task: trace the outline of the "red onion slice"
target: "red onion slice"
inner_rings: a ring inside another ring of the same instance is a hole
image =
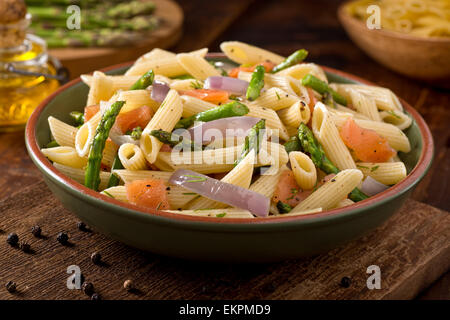
[[[247,81],[230,77],[216,76],[212,76],[207,78],[204,84],[204,89],[212,89],[223,90],[235,95],[244,95],[246,92],[249,84]]]
[[[151,95],[151,99],[160,103],[164,100],[166,96],[170,89],[170,87],[164,82],[160,82],[162,81],[155,80],[152,85]]]
[[[206,144],[220,138],[224,139],[234,137],[245,137],[249,130],[261,119],[247,116],[240,116],[236,117],[224,118],[198,124],[188,130],[192,140],[199,144]]]
[[[124,135],[119,128],[115,125],[114,124],[110,131],[109,136],[109,137],[113,142],[119,146],[126,143],[131,143],[137,145],[139,145],[139,140],[135,140],[129,135]]]
[[[270,204],[270,199],[263,195],[250,190],[217,180],[190,170],[179,169],[173,173],[169,180],[169,183],[181,186],[187,189],[210,199],[217,201],[236,207],[247,210],[257,216],[264,217],[268,216]]]
[[[369,196],[373,196],[389,188],[389,187],[381,183],[369,176],[363,181],[361,188],[362,191]]]

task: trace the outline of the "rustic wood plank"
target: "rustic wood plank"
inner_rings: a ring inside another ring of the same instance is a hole
[[[0,203],[0,256],[0,284],[11,280],[16,282],[20,291],[16,294],[7,293],[4,289],[0,289],[0,299],[87,299],[80,291],[66,289],[66,268],[71,264],[79,265],[87,280],[91,281],[105,299],[334,299],[409,299],[414,297],[424,288],[444,273],[450,267],[450,215],[446,212],[412,200],[408,201],[401,211],[381,227],[361,239],[321,255],[306,259],[292,260],[280,263],[253,265],[236,265],[197,263],[159,256],[139,251],[108,239],[100,234],[82,232],[76,229],[76,218],[66,211],[52,195],[42,181]],[[382,275],[382,290],[369,290],[366,286],[366,268],[374,264],[380,266]],[[35,253],[27,254],[9,246],[5,241],[9,232],[16,232],[21,239],[27,239]],[[69,232],[72,246],[64,247],[56,241],[57,233],[64,230]],[[138,294],[129,294],[121,286],[126,279],[131,279],[138,285]],[[30,229],[35,223],[41,225],[46,239],[38,239],[31,236]],[[94,250],[102,254],[105,266],[93,265],[89,257]],[[346,289],[339,286],[339,281],[344,275],[352,278],[352,286]]]

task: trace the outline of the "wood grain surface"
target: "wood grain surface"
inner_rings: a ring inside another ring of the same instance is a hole
[[[307,48],[310,53],[309,60],[361,76],[382,86],[388,87],[415,107],[427,122],[433,134],[436,149],[434,162],[428,174],[415,190],[412,198],[443,210],[450,211],[449,187],[450,175],[450,132],[449,128],[450,116],[448,109],[450,102],[450,92],[398,75],[379,65],[368,57],[349,40],[336,17],[336,10],[340,0],[322,0],[308,1],[286,0],[255,1],[247,0],[212,1],[192,0],[178,0],[185,13],[184,34],[180,41],[172,50],[179,52],[209,46],[211,51],[217,51],[220,42],[226,40],[242,40],[286,55],[301,47]],[[25,151],[23,132],[12,134],[0,134],[0,187],[2,191],[0,198],[5,198],[14,193],[40,181],[40,175]],[[93,241],[83,245],[86,250],[77,260],[81,244],[73,248],[72,256],[64,256],[65,261],[61,260],[61,273],[59,279],[62,292],[69,291],[63,287],[66,277],[64,268],[75,260],[91,272],[92,267],[89,263],[89,253],[96,249],[97,241],[101,236],[89,235]],[[425,299],[450,299],[450,271],[418,296],[416,290],[410,297],[419,297]],[[141,265],[134,272],[139,273],[146,268],[158,270],[175,270],[180,263],[169,259],[156,258],[159,264],[141,252]],[[165,275],[172,285],[176,278],[179,282],[196,283],[195,264],[187,264],[187,272],[175,275]],[[31,260],[25,260],[28,268],[49,269],[58,267],[32,255]],[[122,257],[134,260],[136,252],[132,249],[116,244],[118,250]],[[219,279],[223,273],[234,280],[231,269],[239,270],[240,267],[219,267],[214,275]],[[58,226],[74,233],[71,237],[87,237],[82,234],[78,235],[72,220],[67,219],[66,225],[60,225],[57,219]],[[408,259],[415,262],[420,253],[420,242],[418,249],[414,249],[415,243],[409,243]],[[17,250],[4,251],[4,261],[12,261],[22,255]],[[103,282],[101,276],[95,279],[107,298],[108,277]],[[389,248],[373,253],[381,257],[387,252],[400,250],[393,244]],[[166,286],[164,278],[159,284],[153,277],[145,286],[153,285],[157,288]],[[250,267],[235,277],[255,277]],[[81,294],[69,292],[58,298],[81,298]],[[52,244],[55,251],[52,255],[57,259],[59,247],[54,242],[42,243],[43,246]],[[294,270],[302,266],[304,262],[289,262],[288,265]],[[44,298],[44,293],[29,293],[28,298]],[[422,232],[422,228],[427,229],[428,220],[416,227],[416,232]],[[27,216],[27,209],[18,212],[16,220]],[[254,287],[264,287],[266,281],[259,283],[253,278]],[[1,274],[6,271],[5,277],[14,274],[0,267]],[[1,227],[9,230],[13,227],[2,222]],[[314,280],[305,278],[302,287]],[[115,272],[116,281],[122,282],[122,278]],[[130,270],[132,262],[129,261],[124,270]],[[408,206],[414,209],[416,202],[410,202]],[[332,266],[344,272],[346,267]],[[405,240],[399,238],[399,244],[406,245]],[[429,279],[414,288],[423,287]],[[181,287],[174,287],[170,290],[179,291]],[[4,249],[4,241],[0,241],[0,246]],[[334,257],[335,261],[340,261],[340,257]],[[74,65],[75,71],[81,66]],[[423,241],[427,241],[427,236],[423,236]],[[118,282],[116,291],[122,284]],[[112,64],[105,60],[104,65]],[[397,222],[396,217],[390,221]],[[435,267],[443,267],[437,263]],[[361,269],[361,277],[365,276]],[[279,274],[280,280],[285,279]],[[206,292],[210,289],[206,286]]]
[[[358,240],[324,254],[310,258],[267,264],[230,265],[181,261],[138,251],[93,232],[83,232],[77,229],[76,220],[52,195],[43,182],[39,182],[0,203],[1,220],[0,249],[0,284],[15,280],[19,290],[15,295],[0,289],[0,299],[87,299],[80,290],[69,290],[66,286],[68,275],[65,271],[69,265],[78,265],[87,281],[91,282],[104,299],[337,299],[412,299],[450,267],[450,214],[433,207],[411,200],[393,217],[375,231]],[[368,276],[365,269],[372,265],[380,266],[381,273],[381,290],[368,290],[366,283]],[[8,245],[5,240],[9,232],[16,232],[20,238],[29,242],[34,252],[28,254]],[[56,234],[64,230],[70,234],[70,246],[63,246],[56,241]],[[129,279],[134,282],[139,292],[135,294],[126,292],[122,286],[124,281]],[[95,250],[102,255],[104,265],[94,265],[90,260],[90,256]],[[34,238],[30,231],[35,224],[42,226],[44,238]],[[338,283],[345,275],[353,281],[349,288],[341,288]]]

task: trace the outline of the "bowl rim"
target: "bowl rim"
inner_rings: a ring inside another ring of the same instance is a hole
[[[360,20],[351,15],[346,11],[346,8],[350,3],[358,1],[356,0],[349,0],[351,1],[346,1],[339,5],[337,12],[338,17],[341,23],[344,24],[345,20],[349,21],[361,29],[379,34],[387,37],[405,40],[414,41],[419,41],[424,43],[433,44],[450,44],[450,38],[438,37],[432,37],[428,38],[411,35],[386,29],[375,29],[371,30],[367,29],[363,21]]]
[[[77,197],[94,205],[100,205],[110,210],[111,213],[122,215],[126,218],[138,219],[145,223],[156,223],[181,227],[188,226],[192,228],[210,231],[214,229],[222,231],[236,231],[236,227],[240,227],[240,231],[260,231],[269,230],[276,225],[288,229],[296,228],[300,224],[306,226],[321,224],[339,220],[352,219],[364,211],[373,208],[398,197],[412,188],[422,179],[431,165],[434,153],[434,145],[431,132],[421,115],[403,99],[399,98],[403,106],[414,119],[421,133],[422,151],[417,163],[405,179],[392,187],[370,198],[354,204],[350,207],[339,208],[317,213],[294,216],[282,216],[262,219],[254,218],[237,218],[217,219],[210,217],[184,215],[151,209],[146,210],[131,204],[122,202],[90,189],[66,176],[55,168],[41,152],[37,141],[36,130],[37,123],[46,107],[57,95],[69,88],[83,81],[79,77],[64,85],[44,100],[33,112],[27,123],[25,133],[26,146],[31,157],[35,164],[43,173],[64,186],[65,191]],[[354,75],[328,67],[320,66],[326,71],[341,77],[368,85],[377,85],[371,82]],[[135,62],[131,61],[111,66],[100,70],[106,72],[127,67]],[[224,53],[208,53],[207,58],[225,58]]]

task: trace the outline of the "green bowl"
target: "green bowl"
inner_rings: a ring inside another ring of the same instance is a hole
[[[427,171],[431,164],[433,156],[433,140],[429,129],[420,115],[403,100],[402,105],[414,120],[412,125],[406,132],[413,150],[409,153],[399,155],[406,164],[409,176],[395,186],[371,198],[351,206],[316,214],[293,217],[279,217],[267,219],[224,219],[178,215],[159,211],[143,212],[133,205],[121,202],[93,191],[74,181],[56,170],[39,150],[50,141],[50,132],[47,118],[51,115],[63,121],[70,121],[69,112],[75,110],[81,111],[84,107],[89,88],[78,78],[65,85],[43,102],[34,112],[29,120],[26,130],[26,145],[32,160],[42,173],[47,185],[66,208],[74,213],[83,221],[105,235],[134,247],[159,254],[195,260],[236,262],[266,262],[307,256],[324,252],[357,238],[379,226],[398,210]],[[323,67],[332,82],[372,84],[363,79],[329,68]],[[122,65],[114,66],[104,71],[110,74],[123,74],[132,63]],[[222,54],[209,54],[208,59],[227,61]]]

